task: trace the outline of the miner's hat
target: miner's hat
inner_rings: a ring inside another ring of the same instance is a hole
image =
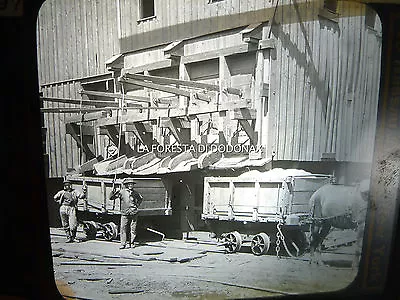
[[[125,185],[129,183],[136,184],[136,182],[131,178],[125,178],[122,183]]]

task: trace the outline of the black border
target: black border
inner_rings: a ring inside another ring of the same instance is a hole
[[[23,16],[0,16],[0,28],[1,40],[0,49],[1,123],[1,161],[3,177],[0,204],[1,251],[0,264],[3,275],[0,281],[0,299],[61,299],[54,281],[49,232],[46,192],[41,140],[38,80],[36,69],[37,62],[36,49],[36,17],[43,0],[20,0],[23,4]],[[400,251],[398,224],[393,231],[392,247],[388,251],[388,270],[386,283],[383,290],[371,290],[366,294],[361,294],[355,285],[345,291],[329,294],[293,296],[297,299],[337,299],[338,297],[346,299],[392,299],[398,295],[397,280]],[[392,61],[390,48],[395,42],[400,43],[399,35],[396,40],[391,34],[400,32],[400,5],[388,4],[371,5],[380,15],[383,26],[382,78],[378,121],[387,107],[384,103],[390,95],[385,95],[385,83],[393,79],[387,67]],[[398,205],[393,213],[397,217]],[[393,18],[395,14],[397,25]]]

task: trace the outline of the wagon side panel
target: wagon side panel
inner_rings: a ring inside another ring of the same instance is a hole
[[[309,214],[309,200],[314,192],[319,188],[324,185],[330,182],[330,176],[324,177],[293,177],[287,185],[290,185],[291,193],[290,202],[288,208],[288,214]]]
[[[260,217],[275,216],[279,211],[282,204],[282,182],[260,182],[259,200],[258,211]]]
[[[228,212],[229,203],[231,202],[231,184],[229,179],[219,179],[205,178],[204,185],[204,197],[205,197],[203,205],[203,217],[206,218],[217,219],[223,216],[227,216]]]
[[[81,190],[84,183],[87,187],[87,199],[79,202],[78,209],[96,213],[100,212],[105,208],[108,214],[119,214],[120,208],[120,199],[111,200],[110,197],[114,188],[120,189],[121,185],[120,180],[114,181],[108,178],[77,177],[79,178],[70,178],[74,189]],[[168,191],[161,179],[156,178],[144,179],[135,179],[136,184],[134,189],[137,191],[143,196],[143,201],[139,209],[139,213],[143,216],[148,215],[167,215],[171,214],[171,210]]]

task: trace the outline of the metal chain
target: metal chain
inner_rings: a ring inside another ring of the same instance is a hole
[[[275,251],[276,249],[276,255],[278,259],[280,258],[279,254],[280,250],[281,234],[280,228],[278,227],[280,227],[280,223],[278,221],[277,225],[277,229],[278,229],[276,236],[276,246]]]

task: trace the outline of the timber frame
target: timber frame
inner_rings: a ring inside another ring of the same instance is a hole
[[[66,133],[71,135],[81,150],[85,153],[87,160],[95,158],[97,154],[92,142],[102,135],[107,136],[113,144],[120,147],[120,155],[135,152],[128,142],[127,135],[132,134],[136,142],[145,147],[150,148],[152,144],[172,143],[185,144],[210,143],[207,139],[208,132],[201,131],[201,126],[214,118],[214,128],[218,137],[216,141],[223,144],[237,144],[239,131],[247,136],[247,142],[257,146],[259,139],[256,124],[257,101],[249,97],[242,88],[233,86],[229,82],[230,72],[227,65],[227,58],[239,54],[255,54],[259,51],[273,48],[273,42],[262,39],[263,23],[250,24],[236,34],[241,37],[241,42],[235,46],[207,51],[197,54],[184,55],[184,47],[189,41],[183,40],[172,42],[161,49],[164,59],[134,67],[123,67],[123,55],[116,56],[107,62],[107,68],[112,72],[113,84],[113,92],[90,89],[90,84],[82,84],[79,93],[83,99],[71,99],[51,97],[41,97],[44,102],[57,102],[75,105],[75,107],[51,108],[43,108],[42,111],[48,113],[68,113],[73,114],[65,118]],[[220,65],[218,79],[213,83],[190,79],[188,69],[192,64],[210,61],[216,58]],[[178,66],[179,72],[178,78],[165,76],[151,75],[155,71]]]
[[[320,162],[322,153],[334,153],[338,162],[367,161],[367,156],[361,149],[371,141],[374,128],[379,75],[374,71],[380,68],[380,22],[366,24],[364,7],[342,2],[338,8],[338,17],[334,22],[322,14],[324,2],[259,1],[256,8],[251,2],[227,0],[216,6],[203,6],[199,12],[179,7],[181,20],[170,16],[166,9],[158,11],[156,19],[136,24],[123,14],[116,34],[108,37],[100,30],[101,40],[116,45],[120,44],[120,49],[101,49],[101,43],[91,44],[86,53],[68,53],[78,50],[75,43],[64,53],[54,51],[50,57],[41,52],[41,62],[57,63],[57,68],[42,68],[41,74],[44,121],[51,165],[50,176],[61,176],[76,163],[78,156],[84,154],[83,162],[105,154],[108,146],[118,146],[120,155],[138,156],[138,147],[149,148],[153,145],[211,145],[215,144],[255,146],[263,149],[257,153],[241,152],[239,156],[261,159],[274,157],[276,161]],[[48,20],[40,25],[48,31],[41,44],[53,35]],[[96,69],[91,62],[96,61],[101,52],[106,54],[99,61],[102,68]],[[72,72],[67,80],[60,63]],[[135,9],[134,2],[125,2],[132,13]],[[292,17],[289,23],[281,22],[289,12]],[[76,62],[72,60],[86,54],[87,58]],[[80,37],[83,42],[86,33],[84,29]],[[105,8],[104,14],[116,13]],[[68,62],[63,60],[63,54],[68,54]],[[346,9],[356,13],[347,16]],[[356,37],[355,44],[347,43]],[[200,8],[188,1],[192,8]],[[360,72],[361,67],[366,68],[366,72]],[[367,82],[364,87],[357,82]],[[354,30],[362,32],[354,36]],[[358,63],[355,56],[364,64]]]

